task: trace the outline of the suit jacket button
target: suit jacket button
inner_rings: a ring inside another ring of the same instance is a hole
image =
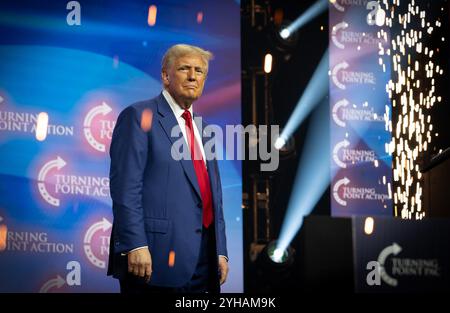
[[[198,209],[199,208],[202,208],[202,203],[201,202],[197,204]]]
[[[199,228],[194,231],[197,233],[201,233],[201,229]]]

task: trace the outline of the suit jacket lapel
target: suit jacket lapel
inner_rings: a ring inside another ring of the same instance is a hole
[[[165,99],[162,93],[161,93],[157,100],[158,108],[158,112],[161,116],[159,122],[161,125],[172,144],[183,136],[181,132],[178,137],[172,137],[171,132],[174,127],[178,126],[178,123],[174,114],[169,105]],[[181,158],[180,162],[186,175],[197,194],[200,199],[201,199],[200,191],[197,179],[193,165],[192,160],[188,159]],[[178,151],[175,151],[178,155],[177,156],[179,160],[180,158]]]

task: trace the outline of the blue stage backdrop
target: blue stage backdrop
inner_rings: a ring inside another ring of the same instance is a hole
[[[240,124],[240,7],[238,1],[141,1],[96,0],[90,1],[22,1],[6,0],[0,3],[0,262],[0,292],[115,292],[119,290],[118,281],[106,276],[106,270],[112,218],[111,201],[109,191],[109,146],[118,113],[133,102],[154,97],[161,91],[160,62],[166,49],[177,42],[201,46],[214,53],[203,97],[194,105],[195,109],[208,123],[220,125],[224,130],[226,124]],[[241,197],[241,164],[237,161],[219,161],[224,195],[224,205],[230,261],[230,277],[222,289],[226,292],[243,292]],[[34,137],[39,112],[46,112],[49,117],[47,136],[43,142]]]
[[[379,7],[378,1],[351,1],[337,0],[329,3],[330,60],[330,116],[331,144],[330,164],[333,174],[331,178],[331,211],[333,216],[370,215],[385,215],[392,216],[392,196],[390,192],[392,177],[392,158],[385,149],[392,139],[386,122],[391,114],[391,104],[386,89],[391,73],[389,64],[382,66],[379,61],[380,52],[386,49],[384,41],[377,34],[382,28],[376,24],[376,14]],[[385,36],[390,36],[385,32]]]

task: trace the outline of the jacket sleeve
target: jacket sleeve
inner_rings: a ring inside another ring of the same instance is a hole
[[[214,162],[216,169],[217,184],[218,206],[218,211],[219,215],[217,216],[218,220],[218,238],[217,242],[218,246],[217,249],[218,251],[218,255],[223,255],[228,259],[226,232],[223,210],[222,189],[220,176],[218,163],[215,159]]]
[[[110,172],[110,185],[111,197],[113,202],[114,228],[114,234],[111,235],[114,242],[114,253],[122,253],[148,244],[146,237],[142,202],[143,182],[143,176],[147,161],[148,145],[148,136],[146,132],[141,129],[141,114],[135,107],[131,106],[122,111],[118,118],[114,130],[110,150],[111,163]]]

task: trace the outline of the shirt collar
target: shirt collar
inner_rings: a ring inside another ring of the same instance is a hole
[[[179,106],[170,94],[165,88],[162,92],[162,93],[172,110],[174,114],[177,118],[181,117],[185,110],[180,106]],[[192,104],[188,110],[191,114],[192,117],[193,115],[193,106]]]

